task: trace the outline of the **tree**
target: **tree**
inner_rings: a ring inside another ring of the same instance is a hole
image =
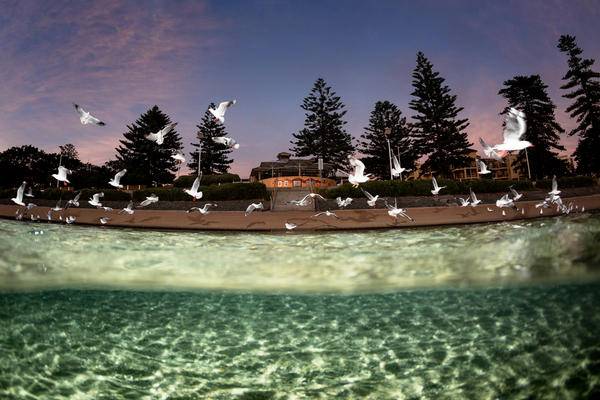
[[[177,169],[176,161],[171,156],[175,149],[181,149],[181,139],[174,128],[165,136],[163,144],[159,145],[155,142],[145,138],[148,134],[157,132],[172,122],[170,118],[155,105],[130,126],[126,127],[130,130],[122,135],[126,138],[120,141],[121,145],[117,149],[117,160],[109,163],[110,167],[114,169],[126,168],[127,172],[120,183],[130,183],[151,186],[155,183],[159,184],[172,183]]]
[[[80,161],[78,152],[73,144],[67,144],[58,147],[62,150],[60,151],[59,156],[62,154],[62,159],[59,159],[61,165],[73,171],[80,170],[78,169],[83,168],[83,163]]]
[[[450,89],[446,86],[442,86],[445,79],[439,76],[439,72],[432,72],[433,66],[427,59],[421,51],[417,55],[417,65],[414,71],[412,86],[416,89],[410,94],[417,98],[410,101],[409,108],[419,113],[413,117],[417,122],[411,124],[415,150],[418,156],[429,156],[420,169],[424,172],[429,172],[441,177],[450,177],[450,172],[454,169],[469,166],[473,160],[468,155],[471,151],[467,133],[463,131],[469,126],[468,119],[457,119],[458,113],[464,109],[455,107],[456,95],[449,95]]]
[[[233,160],[228,159],[228,154],[233,153],[226,145],[215,142],[212,138],[226,135],[225,129],[224,125],[215,122],[215,118],[207,109],[200,125],[197,125],[198,133],[204,136],[202,140],[201,155],[201,171],[204,175],[221,174],[227,173]],[[191,158],[187,165],[191,170],[195,170],[198,174],[198,149],[200,142],[190,144],[197,149],[190,153]],[[207,107],[212,109],[216,108],[214,102]]]
[[[346,121],[341,120],[347,110],[341,111],[345,106],[335,92],[331,92],[331,87],[327,87],[324,79],[318,78],[309,96],[305,98],[302,107],[306,111],[305,128],[297,134],[292,134],[297,141],[290,141],[296,146],[289,150],[299,157],[323,158],[323,162],[333,164],[332,173],[336,173],[334,169],[347,170],[349,166],[347,156],[356,150],[352,142],[353,137],[342,128]]]
[[[565,151],[565,147],[559,144],[560,135],[566,132],[555,119],[555,112],[556,106],[545,90],[549,87],[543,83],[539,75],[517,76],[503,83],[506,88],[500,90],[499,94],[508,100],[508,105],[501,114],[507,114],[511,106],[525,112],[527,128],[524,138],[535,146],[519,153],[516,160],[519,165],[518,169],[524,174],[528,174],[526,158],[528,158],[531,174],[537,179],[554,175],[561,176],[568,173],[566,163],[558,158],[558,153],[551,150]]]
[[[364,128],[366,132],[360,136],[366,140],[359,142],[360,147],[359,151],[367,156],[362,159],[368,172],[381,179],[390,179],[390,168],[389,151],[391,146],[392,153],[396,154],[401,153],[400,161],[403,168],[413,169],[416,159],[413,152],[409,152],[412,146],[412,142],[410,138],[411,131],[406,122],[406,117],[401,117],[402,113],[394,104],[387,101],[377,101],[369,119],[369,126]],[[385,134],[385,128],[392,128],[389,137]],[[388,140],[389,139],[390,147],[388,147]]]
[[[566,90],[575,89],[562,97],[575,100],[566,110],[572,118],[577,118],[577,127],[570,132],[568,136],[578,135],[579,139],[577,147],[573,155],[577,164],[577,172],[583,174],[600,172],[600,156],[598,152],[600,145],[600,90],[599,73],[591,69],[596,60],[592,59],[583,59],[579,56],[584,51],[575,44],[576,37],[565,35],[561,35],[558,47],[561,52],[566,52],[569,56],[568,64],[569,70],[562,79],[568,82],[560,88]]]
[[[0,176],[0,187],[8,188],[17,187],[25,180],[29,181],[32,184],[42,188],[51,184],[52,180],[51,174],[56,172],[59,160],[57,154],[53,153],[47,153],[31,145],[24,145],[20,147],[13,147],[6,150],[0,154],[0,168],[3,172]]]

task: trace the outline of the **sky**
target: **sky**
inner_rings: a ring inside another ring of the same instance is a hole
[[[562,97],[567,91],[560,89],[567,70],[567,55],[556,48],[561,34],[575,35],[585,58],[600,59],[600,3],[596,0],[567,1],[557,0],[499,1],[475,0],[371,1],[335,0],[266,0],[228,1],[204,0],[52,1],[0,1],[0,150],[29,144],[49,152],[59,153],[58,145],[74,144],[82,161],[100,165],[113,158],[127,128],[155,104],[175,122],[188,160],[198,127],[209,104],[236,99],[237,103],[225,113],[225,133],[242,145],[232,153],[231,172],[247,179],[252,168],[291,148],[292,134],[304,129],[305,112],[300,106],[321,77],[346,107],[345,130],[357,140],[364,132],[376,102],[387,100],[395,104],[410,123],[415,112],[407,107],[412,98],[412,78],[418,52],[422,52],[457,98],[456,105],[465,108],[457,117],[469,119],[468,137],[481,156],[480,136],[489,144],[501,143],[503,116],[499,115],[508,103],[498,93],[505,81],[517,76],[540,75],[552,100],[557,104],[556,119],[568,133],[577,124],[564,110],[573,102]],[[104,127],[81,124],[71,103],[75,102],[108,124]],[[560,141],[570,155],[577,145],[577,138],[564,134]],[[600,72],[600,63],[592,68]]]

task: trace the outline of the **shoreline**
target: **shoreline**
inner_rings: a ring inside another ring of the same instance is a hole
[[[535,206],[540,200],[520,200],[514,203],[520,210],[505,208],[500,209],[489,203],[481,204],[474,208],[470,206],[463,207],[449,205],[434,207],[410,207],[405,204],[404,198],[399,198],[399,206],[408,208],[407,213],[415,222],[404,218],[392,219],[383,208],[332,210],[340,219],[330,219],[324,216],[314,217],[319,211],[286,211],[282,212],[256,211],[245,217],[243,211],[211,211],[207,216],[198,212],[188,213],[183,210],[166,210],[136,209],[133,215],[125,213],[117,214],[118,209],[108,212],[91,207],[85,202],[80,202],[90,207],[76,207],[52,213],[52,223],[63,223],[67,216],[75,217],[75,225],[101,226],[100,217],[110,217],[107,227],[199,231],[286,231],[285,221],[297,223],[296,231],[326,231],[376,229],[397,229],[512,221],[542,217],[563,215],[556,211],[556,206],[543,210],[543,215]],[[573,209],[572,214],[581,212],[582,206],[587,211],[600,210],[600,194],[564,198],[567,205],[572,201],[577,208]],[[40,205],[34,208],[23,217],[23,222],[32,223],[29,215],[40,215],[40,224],[48,223],[46,216],[49,206],[44,206],[38,201]],[[0,218],[13,219],[18,206],[4,204],[0,206]],[[253,201],[243,201],[243,210]],[[201,206],[206,202],[195,202],[195,206]],[[445,196],[440,196],[437,200],[443,200]]]

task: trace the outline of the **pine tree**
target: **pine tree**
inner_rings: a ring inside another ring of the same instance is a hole
[[[206,175],[215,174],[223,174],[228,172],[230,165],[234,160],[229,160],[227,155],[233,152],[222,144],[215,142],[212,138],[226,135],[225,129],[224,125],[215,122],[215,118],[207,109],[200,125],[197,125],[198,133],[203,135],[202,143],[201,152],[201,172]],[[197,149],[190,153],[191,158],[187,165],[191,170],[198,174],[198,151],[199,143],[190,143]],[[214,103],[210,103],[209,108],[216,108]]]
[[[421,168],[423,172],[430,172],[439,177],[450,177],[452,169],[464,167],[470,165],[472,160],[468,155],[471,151],[467,133],[463,131],[469,124],[467,119],[457,119],[458,113],[464,109],[455,107],[456,95],[449,95],[450,89],[446,86],[442,86],[445,79],[439,76],[439,72],[432,72],[433,66],[427,59],[421,51],[417,55],[417,66],[414,71],[412,84],[415,89],[411,94],[417,98],[410,101],[409,108],[417,112],[412,118],[418,121],[412,124],[415,151],[418,156],[429,156]]]
[[[500,90],[499,94],[508,100],[508,105],[501,114],[506,114],[512,107],[524,112],[526,117],[527,129],[523,139],[530,142],[535,146],[519,152],[516,160],[519,165],[520,172],[528,175],[527,162],[528,157],[532,178],[537,179],[553,175],[562,176],[568,172],[565,162],[558,159],[558,153],[551,150],[565,151],[565,147],[559,144],[560,135],[566,132],[555,119],[554,111],[556,106],[545,90],[549,87],[543,83],[539,75],[517,76],[503,83],[506,88]]]
[[[388,101],[377,101],[369,119],[369,126],[364,128],[366,132],[360,136],[366,140],[359,142],[360,147],[359,151],[368,157],[361,158],[368,172],[381,179],[390,179],[390,162],[389,157],[390,147],[393,154],[401,154],[400,162],[403,168],[412,169],[414,166],[416,158],[411,150],[410,130],[406,122],[406,117],[402,117],[402,112],[392,103]],[[389,137],[385,134],[385,128],[392,128]]]
[[[600,145],[600,90],[599,73],[590,69],[596,61],[592,59],[583,59],[579,56],[584,51],[577,46],[575,41],[576,37],[565,35],[561,35],[558,47],[561,52],[566,52],[569,56],[568,64],[569,70],[562,79],[568,82],[560,88],[566,90],[575,89],[562,97],[576,100],[566,110],[572,118],[577,118],[577,127],[570,132],[568,136],[578,135],[579,139],[577,147],[573,155],[577,164],[577,172],[583,174],[600,172],[600,156],[598,152]]]
[[[331,92],[331,87],[327,87],[324,79],[318,78],[309,96],[305,98],[302,107],[306,111],[305,128],[297,134],[292,135],[298,140],[290,142],[296,146],[289,150],[299,157],[311,157],[315,159],[321,157],[325,163],[333,163],[332,173],[335,169],[348,170],[349,166],[347,156],[356,150],[352,142],[352,136],[344,131],[343,126],[347,122],[342,120],[347,110],[341,111],[345,106],[335,92]]]
[[[170,118],[155,105],[130,126],[126,127],[130,130],[122,135],[126,138],[120,141],[121,145],[117,149],[117,161],[111,162],[110,166],[115,169],[127,168],[127,172],[123,177],[121,183],[130,183],[151,186],[155,184],[167,184],[173,182],[177,168],[176,162],[171,156],[175,149],[181,149],[181,139],[174,128],[165,136],[163,144],[159,145],[155,142],[146,138],[148,134],[157,132],[172,122]]]

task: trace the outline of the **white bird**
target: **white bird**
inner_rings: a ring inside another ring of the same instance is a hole
[[[171,158],[174,158],[178,163],[179,164],[184,163],[186,159],[185,160],[184,154],[181,150],[177,149],[171,156]]]
[[[235,139],[222,136],[224,137],[213,137],[213,141],[217,142],[218,143],[223,144],[228,147],[228,148],[233,149],[233,148],[238,149],[240,146],[238,142]]]
[[[480,171],[477,173],[482,174],[488,174],[492,172],[490,171],[489,171],[486,163],[480,160],[477,160],[477,164],[479,165]]]
[[[518,209],[514,204],[512,199],[509,199],[508,194],[505,194],[502,198],[496,201],[496,205],[498,208],[509,207],[515,210],[519,210]]]
[[[246,208],[245,216],[247,216],[252,212],[259,209],[262,210],[264,210],[264,206],[263,206],[262,202],[261,202],[257,204],[255,203],[251,203],[253,204],[249,205],[247,209]]]
[[[525,214],[525,210],[523,206],[521,209],[521,214],[524,215]]]
[[[512,184],[509,188],[513,194],[514,196],[513,201],[516,201],[520,199],[523,195],[518,193],[515,189],[513,189]]]
[[[52,220],[51,214],[53,210],[51,207],[46,214],[49,222]]]
[[[534,206],[537,208],[541,208],[539,207],[546,208],[550,208],[550,206],[546,201],[542,201]]]
[[[385,204],[388,209],[388,215],[393,219],[397,219],[398,216],[401,216],[415,222],[412,218],[405,214],[407,210],[406,209],[398,208],[397,205],[397,200],[395,197],[395,202],[394,206],[389,205],[386,199]]]
[[[175,123],[169,124],[167,125],[156,133],[151,133],[147,135],[146,134],[146,138],[152,141],[154,141],[159,145],[163,144],[165,135],[169,133],[178,123],[177,122]]]
[[[234,101],[221,102],[218,107],[219,108],[213,109],[208,109],[209,112],[216,118],[215,122],[217,122],[220,120],[223,124],[224,122],[224,115],[227,109],[231,107],[236,104],[236,100],[232,100]]]
[[[461,204],[462,209],[463,208],[469,205],[470,204],[470,200],[467,198],[468,199],[458,198]]]
[[[302,200],[292,200],[288,202],[285,203],[288,205],[302,206],[306,206],[309,204],[308,200],[300,199]]]
[[[413,170],[411,169],[406,169],[401,167],[400,164],[398,157],[395,154],[392,158],[393,162],[392,174],[394,177],[398,177],[401,173],[406,172],[410,172]]]
[[[369,177],[371,174],[364,175],[365,166],[363,162],[351,155],[348,155],[348,159],[350,164],[354,167],[354,174],[349,174],[348,179],[352,186],[356,188],[361,183],[367,182],[370,178]]]
[[[499,154],[495,152],[493,148],[492,148],[483,141],[483,139],[479,138],[480,143],[484,149],[484,154],[488,157],[492,157],[501,163],[505,163],[504,162],[502,158]]]
[[[100,207],[103,209],[105,210],[103,211],[109,212],[113,211],[113,208],[104,206],[105,207]]]
[[[322,200],[326,200],[323,196],[317,193],[310,193],[306,195],[301,201],[306,201],[310,198],[314,203],[315,198],[321,199]]]
[[[17,204],[22,207],[26,205],[25,204],[23,201],[23,195],[26,184],[26,181],[24,181],[21,186],[17,189],[16,197],[11,199],[11,200]]]
[[[61,204],[62,200],[60,198],[56,205],[52,210],[55,211],[60,211],[64,209],[62,207],[61,209]]]
[[[190,189],[184,189],[184,192],[188,194],[193,197],[193,202],[194,200],[202,198],[203,192],[199,191],[198,190],[202,176],[202,173],[200,173],[193,183],[192,188]]]
[[[487,211],[489,212],[493,212],[493,209],[489,208],[490,207],[487,207]]]
[[[146,200],[142,201],[138,206],[138,208],[144,207],[152,203],[154,203],[158,201],[159,199],[158,195],[157,197],[154,193],[150,195],[152,196],[146,197]]]
[[[287,228],[290,232],[298,226],[294,223],[291,223],[287,221],[285,223],[286,230]]]
[[[22,220],[24,213],[21,213],[19,214],[15,217],[17,221],[18,220]]]
[[[76,217],[70,216],[69,215],[66,219],[66,221],[68,224],[72,224],[76,219]]]
[[[349,197],[344,200],[341,199],[341,197],[337,197],[339,198],[336,198],[336,203],[337,203],[339,207],[344,208],[350,204],[352,203],[353,199]]]
[[[312,217],[318,217],[324,215],[326,215],[328,219],[334,218],[337,219],[342,219],[335,214],[327,210],[327,211],[319,213],[315,215],[311,216]]]
[[[111,185],[115,187],[119,190],[124,186],[120,184],[120,180],[127,171],[127,169],[123,169],[115,175],[115,177],[110,180],[109,183]]]
[[[73,105],[80,118],[80,122],[83,124],[92,124],[101,126],[105,126],[106,124],[98,119],[92,116],[91,116],[89,112],[85,112],[80,106],[75,103],[73,103]]]
[[[36,207],[38,206],[33,203],[28,203],[26,208],[25,211],[28,211],[34,208],[35,207]]]
[[[202,214],[205,215],[210,213],[208,210],[210,206],[217,206],[216,204],[206,203],[203,208],[197,207],[193,207],[188,210],[187,213],[198,211]]]
[[[53,177],[59,181],[62,181],[65,187],[67,183],[71,183],[67,179],[67,174],[71,174],[73,172],[62,166],[58,166],[58,173],[56,174],[52,174],[52,178]]]
[[[502,211],[502,215],[505,216],[506,216],[506,213],[503,209]]]
[[[527,128],[525,120],[525,114],[515,108],[511,108],[508,113],[505,120],[505,125],[503,135],[504,140],[502,144],[494,145],[493,150],[501,150],[497,153],[502,157],[509,151],[520,150],[533,146],[530,142],[520,140],[526,131]]]
[[[110,220],[111,220],[111,218],[105,217],[101,217],[100,220],[101,224],[104,225]]]
[[[70,205],[75,205],[73,206],[79,207],[79,201],[81,194],[81,192],[79,192],[75,197],[75,198],[68,201],[65,207],[65,210],[69,208]]]
[[[93,206],[94,206],[99,209],[102,205],[100,202],[100,198],[105,196],[103,192],[99,192],[101,193],[95,193],[92,198],[89,199],[88,203]]]
[[[130,201],[127,207],[126,207],[122,210],[117,213],[118,214],[122,214],[120,213],[126,212],[131,215],[132,214],[134,213],[133,206],[133,202],[131,199]]]
[[[474,192],[470,188],[471,205],[473,208],[477,206],[481,201],[482,200],[478,200]]]
[[[32,192],[32,187],[30,187],[27,193],[24,194],[25,196],[30,197],[34,197],[34,196]]]
[[[554,174],[552,184],[552,189],[548,194],[556,196],[562,191],[558,190],[558,186],[556,178],[556,174],[555,176]]]
[[[374,207],[376,206],[376,202],[379,198],[379,195],[374,196],[365,190],[361,187],[361,189],[367,198],[368,199],[367,204],[370,206]],[[385,200],[387,199],[383,199],[381,200]]]
[[[38,222],[39,220],[39,216],[38,214],[37,219],[33,214],[29,217],[31,217],[31,221],[34,222]]]
[[[437,182],[435,178],[432,174],[432,180],[434,188],[435,189],[431,191],[434,196],[436,196],[438,195],[440,190],[447,187],[446,186],[440,187],[439,187]]]

